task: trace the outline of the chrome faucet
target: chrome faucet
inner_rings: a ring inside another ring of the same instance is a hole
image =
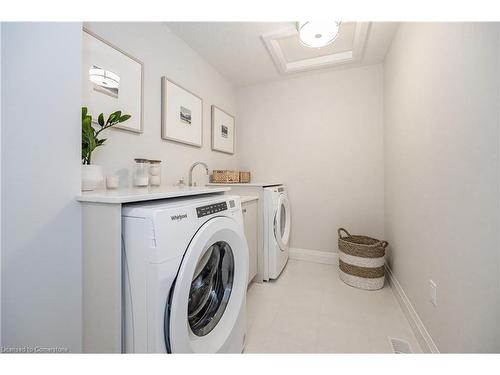
[[[207,175],[209,175],[209,170],[208,165],[203,162],[196,162],[190,167],[189,174],[188,186],[193,186],[192,181],[192,176],[193,170],[196,166],[200,164],[204,166],[206,170]]]

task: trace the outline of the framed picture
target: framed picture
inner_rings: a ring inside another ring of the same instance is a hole
[[[212,124],[212,150],[218,151],[230,154],[234,154],[234,144],[235,124],[235,120],[234,116],[233,116],[214,105],[213,104],[211,110]]]
[[[198,96],[170,80],[165,77],[161,77],[162,97],[162,124],[161,129],[162,139],[178,142],[198,147],[202,147],[203,109],[203,100]]]
[[[120,129],[138,133],[143,133],[143,63],[137,59],[88,30],[84,27],[83,32],[82,70],[82,105],[87,107],[89,112],[96,121],[99,114],[104,113],[105,118],[119,109],[124,114],[128,114],[132,117],[123,124],[112,126]]]

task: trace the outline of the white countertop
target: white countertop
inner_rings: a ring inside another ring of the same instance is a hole
[[[242,186],[259,187],[263,187],[281,185],[283,184],[278,182],[268,183],[264,183],[252,182],[250,183],[209,183],[205,185],[208,186]]]
[[[84,202],[119,204],[153,200],[188,196],[215,193],[222,193],[231,190],[229,186],[211,187],[184,187],[166,186],[164,187],[154,187],[136,188],[109,190],[97,190],[83,193],[77,197],[77,201]]]
[[[240,199],[241,203],[244,203],[256,200],[260,199],[258,198],[260,197],[256,195],[254,196],[240,196]]]

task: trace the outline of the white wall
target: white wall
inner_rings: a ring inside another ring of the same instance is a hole
[[[362,233],[378,236],[383,236],[383,75],[382,66],[376,65],[367,67],[324,73],[238,89],[237,148],[240,167],[252,171],[254,181],[279,181],[288,185],[292,211],[291,247],[327,251],[337,251],[337,228],[343,226],[355,233]]]
[[[499,112],[499,44],[497,24],[451,23],[422,24],[404,23],[400,27],[385,62],[385,221],[386,237],[391,245],[391,267],[441,352],[500,352],[499,263],[498,219],[499,196],[499,146],[498,142]],[[438,286],[438,306],[434,307],[429,300],[429,279],[434,279]]]
[[[80,192],[80,115],[81,23],[3,23],[2,28],[2,83],[1,195],[2,269],[2,331],[4,347],[52,347],[65,348],[72,352],[81,352],[81,293],[81,209],[75,198]]]
[[[103,136],[107,138],[105,145],[97,150],[92,163],[103,165],[106,174],[119,172],[123,176],[134,168],[134,158],[141,157],[153,159],[161,159],[163,163],[163,178],[165,184],[172,185],[183,176],[187,184],[188,169],[194,161],[204,161],[213,169],[237,168],[236,157],[212,151],[210,141],[211,129],[211,105],[214,104],[231,113],[235,113],[235,103],[233,87],[213,67],[206,62],[183,41],[170,31],[164,23],[90,23],[84,25],[103,38],[116,45],[144,63],[144,133],[140,135],[113,129]],[[203,98],[203,148],[198,148],[161,139],[161,83],[160,79],[163,75]],[[203,167],[198,167],[194,174],[194,181],[201,185],[209,181]],[[130,183],[130,172],[128,178],[122,178],[121,183],[125,184]]]
[[[0,22],[0,348],[2,345],[2,313],[1,315],[2,307],[2,295],[1,291],[2,289],[1,285],[2,275],[2,266],[1,262],[2,256],[2,246],[1,225],[2,219],[1,212],[2,214],[1,197],[2,173],[1,164],[1,160],[2,150],[1,141],[2,117],[1,113],[2,103],[2,86],[1,82],[2,72],[2,35],[1,35],[3,24],[4,23]]]

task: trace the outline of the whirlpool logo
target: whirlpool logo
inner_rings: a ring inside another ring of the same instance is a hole
[[[174,221],[179,221],[185,219],[187,219],[187,213],[185,214],[180,214],[171,216],[171,220]]]

